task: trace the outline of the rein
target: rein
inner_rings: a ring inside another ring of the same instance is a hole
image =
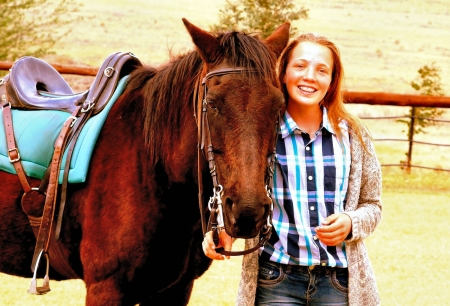
[[[194,104],[194,115],[196,119],[198,128],[198,196],[203,235],[209,230],[213,230],[213,239],[216,245],[219,243],[219,233],[225,229],[222,204],[223,187],[218,181],[216,164],[215,163],[208,118],[208,103],[206,100],[207,90],[206,81],[212,77],[230,74],[237,74],[247,72],[256,72],[255,70],[251,70],[244,68],[223,68],[208,73],[196,83],[193,100]],[[269,214],[267,218],[267,223],[262,227],[258,244],[251,248],[243,251],[226,251],[222,248],[215,250],[220,254],[228,256],[236,256],[248,254],[257,250],[264,245],[271,235],[272,229],[273,202],[271,197],[272,193],[272,182],[274,170],[276,144],[272,152],[269,163],[267,167],[265,180],[267,196],[271,201]],[[203,203],[203,196],[202,175],[201,165],[203,158],[207,158],[210,173],[213,183],[213,196],[211,196],[208,203],[208,207],[210,214],[209,222],[206,225],[205,214],[205,209]],[[203,92],[200,88],[200,82],[203,87]]]

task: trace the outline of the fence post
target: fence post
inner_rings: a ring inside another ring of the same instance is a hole
[[[407,172],[410,173],[411,167],[412,154],[413,142],[414,135],[415,129],[415,123],[416,111],[416,107],[413,106],[411,109],[411,120],[409,128],[408,139],[409,144],[407,156]]]

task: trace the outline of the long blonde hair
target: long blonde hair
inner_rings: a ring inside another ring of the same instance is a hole
[[[345,107],[342,90],[342,86],[344,78],[344,73],[339,50],[336,45],[327,38],[323,36],[311,33],[305,33],[307,34],[302,34],[292,41],[288,45],[283,52],[278,63],[278,73],[279,79],[286,104],[289,100],[289,96],[286,85],[283,81],[285,78],[286,70],[293,51],[298,44],[305,41],[316,43],[326,47],[331,51],[333,59],[333,64],[332,79],[327,92],[321,104],[327,108],[329,121],[336,133],[339,140],[342,140],[342,132],[339,127],[339,122],[345,120],[348,124],[349,129],[354,131],[365,149],[366,148],[362,139],[362,132],[367,130],[365,128],[359,119],[348,112]]]

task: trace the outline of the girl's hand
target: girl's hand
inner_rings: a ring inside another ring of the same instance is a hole
[[[351,219],[348,215],[344,214],[333,214],[328,217],[323,221],[321,226],[316,227],[316,235],[318,239],[326,245],[330,246],[334,246],[339,244],[343,242],[348,236],[351,232],[352,228],[352,223]]]
[[[203,241],[202,244],[203,251],[206,256],[212,259],[219,260],[224,260],[225,258],[229,259],[231,257],[229,256],[225,256],[221,254],[216,252],[215,249],[223,247],[225,251],[231,251],[232,247],[232,238],[227,234],[225,230],[222,230],[219,235],[219,243],[216,247],[213,240],[213,233],[214,232],[210,231],[206,233]]]

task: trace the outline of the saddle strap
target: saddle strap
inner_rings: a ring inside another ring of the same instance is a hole
[[[118,83],[120,75],[120,70],[127,61],[136,57],[129,53],[118,52],[111,55],[105,62],[100,69],[103,69],[103,73],[100,72],[100,76],[97,77],[87,96],[86,101],[83,105],[88,108],[86,110],[83,108],[74,128],[73,129],[73,136],[67,149],[67,153],[62,182],[60,201],[59,210],[55,230],[55,239],[58,240],[61,232],[62,222],[67,196],[68,179],[71,161],[75,146],[82,129],[88,120],[96,111],[94,110],[97,103],[100,99],[109,101]],[[106,97],[104,92],[106,88],[110,88],[106,92]]]
[[[74,151],[75,145],[82,130],[85,124],[91,116],[93,109],[91,108],[86,112],[82,113],[82,115],[78,118],[76,123],[73,129],[73,136],[70,144],[67,149],[67,153],[65,166],[63,176],[61,191],[59,210],[55,230],[55,239],[58,240],[60,236],[64,211],[67,195],[68,179],[70,167],[71,159]]]
[[[33,272],[36,270],[39,263],[38,260],[43,251],[46,255],[48,251],[51,232],[53,223],[58,187],[58,183],[61,160],[65,146],[67,142],[69,132],[73,125],[75,119],[76,121],[81,106],[78,106],[71,116],[66,120],[60,133],[55,142],[55,147],[50,166],[51,168],[48,186],[44,206],[41,223],[37,239],[31,268]]]
[[[52,260],[51,267],[55,270],[60,274],[70,279],[79,279],[80,277],[72,268],[68,260],[68,255],[64,248],[62,248],[62,245],[53,238],[50,239],[50,244],[48,252],[49,258],[53,259]],[[36,237],[38,236],[40,225],[43,217],[38,217],[28,216],[30,224],[34,233]]]
[[[18,177],[25,193],[27,193],[32,190],[30,186],[21,162],[20,159],[20,154],[15,141],[14,131],[12,121],[11,104],[7,100],[5,95],[2,95],[2,108],[3,118],[6,135],[9,161],[12,163],[16,171]]]

